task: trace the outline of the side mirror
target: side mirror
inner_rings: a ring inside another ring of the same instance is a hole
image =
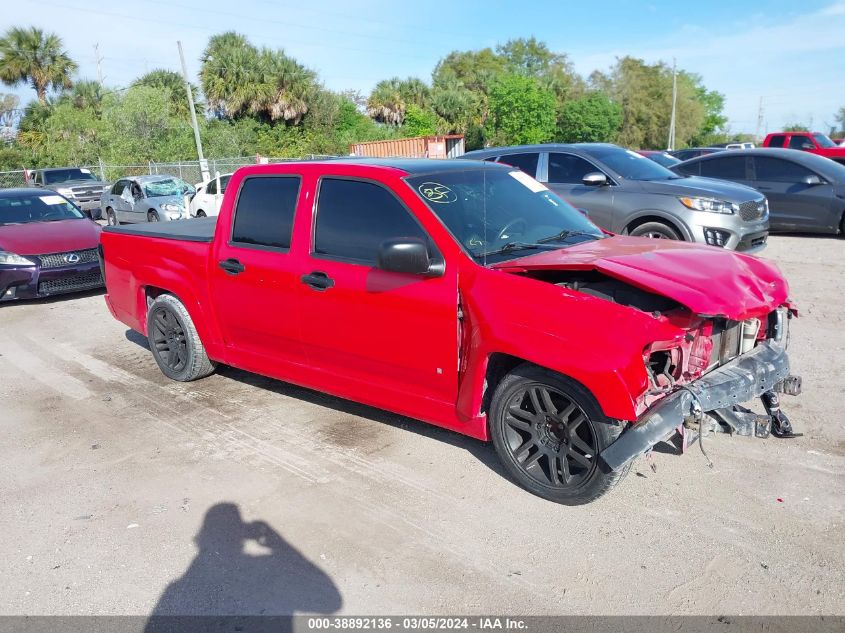
[[[384,241],[380,247],[377,260],[377,267],[384,271],[419,275],[428,274],[432,268],[427,246],[420,238],[397,238]]]
[[[582,184],[589,186],[604,186],[608,184],[607,178],[605,174],[600,172],[592,172],[586,174],[582,179]]]
[[[823,184],[822,179],[818,175],[814,174],[810,174],[802,178],[801,182],[809,186],[815,186]]]

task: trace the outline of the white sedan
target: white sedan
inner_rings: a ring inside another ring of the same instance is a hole
[[[215,178],[203,183],[197,184],[197,191],[190,203],[189,208],[190,217],[202,217],[217,216],[219,212],[224,193],[232,174],[221,175],[218,173]]]

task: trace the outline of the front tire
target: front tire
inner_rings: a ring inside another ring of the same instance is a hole
[[[661,222],[652,221],[654,222],[646,222],[636,227],[630,231],[630,236],[641,237],[646,237],[656,239],[682,240],[682,238],[674,228]]]
[[[106,210],[106,216],[107,222],[109,226],[119,226],[119,222],[113,209],[109,207]]]
[[[196,214],[196,217],[199,218],[203,218],[207,217],[205,212],[202,210],[198,210]]]
[[[566,505],[579,505],[591,502],[610,491],[628,472],[630,464],[618,472],[603,472],[596,457],[622,433],[622,425],[604,415],[594,397],[580,384],[552,371],[526,364],[518,367],[504,377],[495,390],[490,409],[490,430],[496,451],[506,470],[519,485],[539,497]]]
[[[149,308],[147,318],[147,328],[149,345],[155,359],[161,370],[167,377],[177,381],[186,382],[209,376],[215,370],[216,364],[209,359],[191,318],[181,301],[171,294],[161,294],[153,301]]]
[[[159,222],[160,220],[158,213],[154,210],[150,210],[147,215],[147,221],[150,222]]]

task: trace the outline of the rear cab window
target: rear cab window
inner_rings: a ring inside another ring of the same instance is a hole
[[[301,184],[301,177],[294,175],[277,176],[248,176],[242,183],[236,201],[230,241],[231,246],[268,250],[287,251],[290,247],[293,222]]]
[[[320,179],[317,201],[312,256],[331,259],[369,266],[375,265],[381,244],[386,240],[394,238],[418,238],[427,243],[432,254],[435,250],[432,242],[417,220],[399,199],[386,187],[370,181],[327,176]]]
[[[786,140],[786,135],[774,135],[769,139],[768,147],[784,147]]]

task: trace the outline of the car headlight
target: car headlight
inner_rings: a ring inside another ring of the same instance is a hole
[[[12,253],[0,250],[0,265],[29,266],[37,265],[35,261],[31,259]]]
[[[692,210],[725,214],[732,214],[738,212],[739,208],[738,204],[712,198],[694,197],[682,197],[678,199],[683,205]]]
[[[71,189],[67,188],[56,188],[55,191],[61,195],[67,198],[73,198],[74,196],[73,192]]]

